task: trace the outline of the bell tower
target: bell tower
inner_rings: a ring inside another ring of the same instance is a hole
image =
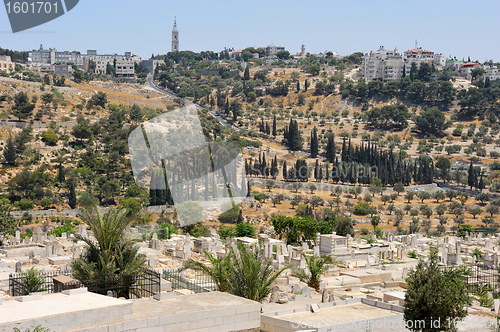
[[[179,51],[179,31],[177,30],[176,17],[174,17],[174,24],[172,32],[172,46],[171,50],[172,52],[176,52]]]

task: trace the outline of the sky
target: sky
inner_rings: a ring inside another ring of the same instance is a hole
[[[301,44],[305,44],[306,52],[315,53],[330,51],[345,55],[360,51],[365,53],[383,46],[388,49],[398,48],[400,52],[414,48],[416,39],[419,47],[460,59],[469,57],[473,60],[485,61],[492,59],[496,62],[500,62],[500,43],[498,39],[500,28],[500,1],[424,0],[417,1],[399,0],[350,0],[304,1],[256,0],[252,1],[224,0],[201,1],[189,0],[170,1],[160,0],[80,0],[75,8],[57,19],[23,32],[12,33],[5,8],[0,7],[0,47],[26,51],[39,48],[41,43],[46,48],[55,48],[59,51],[79,51],[85,54],[87,49],[95,49],[102,54],[131,52],[147,59],[153,54],[165,54],[171,50],[171,33],[175,15],[179,32],[180,50],[202,51],[209,50],[218,52],[226,48],[240,49],[251,46],[282,45],[293,54],[300,50]]]

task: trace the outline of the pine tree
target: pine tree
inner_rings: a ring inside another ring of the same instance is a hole
[[[310,150],[311,156],[312,158],[316,158],[318,154],[319,146],[317,133],[317,129],[318,128],[314,127],[311,133],[310,146]]]
[[[273,121],[272,129],[272,133],[273,137],[276,137],[277,135],[277,123],[276,116],[274,116]]]
[[[9,165],[13,165],[13,167],[16,163],[17,155],[17,150],[11,135],[9,135],[6,146],[4,150],[4,154],[5,160]]]

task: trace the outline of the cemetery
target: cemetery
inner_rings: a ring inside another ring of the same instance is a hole
[[[293,246],[266,234],[259,234],[256,239],[240,237],[222,239],[212,228],[205,236],[195,238],[187,234],[172,234],[169,239],[159,239],[157,233],[152,232],[144,239],[141,228],[127,227],[125,232],[129,237],[138,239],[139,252],[145,257],[149,279],[141,279],[141,289],[127,299],[118,296],[119,292],[110,290],[103,292],[71,277],[71,263],[86,250],[85,242],[78,239],[94,237],[84,225],[80,225],[76,234],[63,233],[61,237],[49,235],[39,227],[31,237],[20,238],[19,233],[6,239],[0,250],[0,309],[3,313],[0,326],[4,330],[20,326],[27,327],[42,323],[55,330],[67,330],[70,323],[75,331],[102,331],[96,327],[106,326],[106,331],[151,331],[169,321],[170,331],[225,331],[258,329],[271,332],[299,330],[296,322],[323,322],[306,327],[312,331],[325,331],[332,317],[338,322],[340,317],[362,318],[372,323],[389,321],[398,326],[402,321],[408,271],[416,266],[419,258],[427,258],[431,250],[437,250],[439,262],[443,269],[460,266],[470,269],[466,277],[468,290],[476,290],[487,284],[490,288],[487,297],[498,291],[498,258],[500,251],[496,235],[467,234],[463,237],[451,236],[432,238],[419,234],[397,235],[385,232],[381,238],[373,236],[370,241],[359,236],[340,236],[336,234],[317,234],[315,241]],[[189,259],[210,265],[206,254],[224,258],[232,249],[234,253],[241,244],[259,244],[265,258],[271,259],[273,268],[284,270],[273,283],[271,294],[260,303],[222,292],[217,292],[215,284],[200,272],[184,267]],[[317,290],[298,279],[295,270],[307,268],[307,260],[316,256],[330,256],[334,262],[323,275]],[[39,292],[22,293],[22,275],[33,268],[44,272],[45,284]],[[500,304],[495,298],[493,308],[482,306],[476,301],[470,306],[468,319],[475,319],[479,315],[484,322],[493,318]],[[479,247],[484,253],[479,262],[477,251]],[[201,326],[197,317],[208,317]],[[364,331],[364,326],[353,331]]]

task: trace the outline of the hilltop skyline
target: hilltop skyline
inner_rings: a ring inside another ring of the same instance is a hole
[[[76,8],[62,17],[38,27],[16,34],[12,34],[5,10],[0,10],[0,47],[28,51],[42,46],[71,51],[75,50],[85,53],[87,49],[96,49],[100,53],[122,53],[130,51],[144,58],[169,52],[171,47],[171,32],[176,15],[181,50],[220,52],[224,47],[238,49],[251,46],[260,47],[272,44],[284,46],[293,55],[300,50],[301,44],[305,44],[307,52],[318,53],[327,50],[343,55],[359,51],[365,53],[383,46],[388,49],[398,48],[400,52],[414,48],[416,38],[420,47],[450,56],[483,62],[489,60],[500,61],[500,45],[491,42],[491,32],[497,31],[500,27],[496,14],[500,9],[500,3],[492,3],[482,7],[480,15],[471,16],[470,3],[463,1],[442,1],[435,3],[426,0],[417,4],[387,0],[374,3],[369,1],[309,3],[307,7],[301,2],[295,0],[287,2],[286,6],[276,3],[257,1],[249,5],[222,1],[208,3],[200,1],[165,3],[149,0],[139,2],[110,0],[103,4],[93,0],[80,2]]]

